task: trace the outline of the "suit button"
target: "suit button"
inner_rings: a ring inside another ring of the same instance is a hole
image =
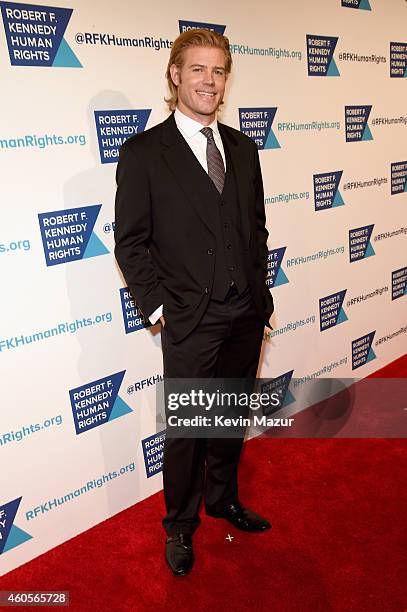
[[[235,267],[234,266],[230,266],[228,269],[230,270],[228,271],[234,271],[235,269]]]
[[[209,291],[208,287],[205,287],[204,293],[207,294],[209,293]]]
[[[223,200],[221,200],[220,205],[223,206],[225,205],[225,201]]]
[[[214,254],[214,250],[210,248],[211,249],[207,249],[207,253],[208,255],[212,255]]]
[[[227,250],[228,248],[230,250],[232,247],[231,243],[230,245],[229,243],[227,246]]]
[[[227,229],[228,227],[228,223],[224,223],[224,228]]]

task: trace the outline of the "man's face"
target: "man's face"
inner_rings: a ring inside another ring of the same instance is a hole
[[[183,56],[184,62],[181,70],[173,64],[170,68],[170,72],[173,82],[178,88],[178,107],[180,111],[204,125],[209,125],[216,118],[216,111],[223,99],[227,76],[225,68],[225,54],[221,48],[193,46],[186,49]]]

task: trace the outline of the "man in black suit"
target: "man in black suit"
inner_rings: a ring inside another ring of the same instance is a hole
[[[253,141],[238,131],[216,121],[216,113],[221,104],[232,62],[227,37],[205,30],[192,30],[181,34],[173,44],[167,71],[167,79],[171,95],[167,102],[173,113],[162,123],[127,140],[122,147],[117,172],[115,255],[132,294],[144,316],[154,323],[161,319],[164,379],[207,378],[255,379],[264,329],[273,311],[273,301],[266,284],[268,233],[266,229],[262,179],[257,148]],[[185,575],[193,565],[192,535],[200,522],[198,510],[203,495],[207,514],[228,520],[236,527],[248,531],[262,531],[270,527],[269,522],[240,505],[236,475],[243,438],[219,439],[171,438],[167,436],[164,449],[163,481],[167,514],[162,523],[167,533],[166,560],[175,575]]]

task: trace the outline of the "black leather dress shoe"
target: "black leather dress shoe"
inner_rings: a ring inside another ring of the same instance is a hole
[[[271,524],[265,519],[253,512],[245,508],[238,503],[234,503],[226,506],[222,512],[214,512],[207,510],[207,515],[217,518],[222,518],[227,520],[238,529],[250,532],[259,532],[271,528]]]
[[[166,560],[174,575],[177,576],[182,576],[188,574],[192,569],[194,561],[194,557],[192,545],[192,539],[191,535],[185,534],[178,534],[173,536],[169,536],[166,541],[166,549],[165,554]]]

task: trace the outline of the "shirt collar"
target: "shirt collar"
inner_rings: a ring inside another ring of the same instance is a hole
[[[174,114],[174,116],[177,126],[180,130],[187,138],[191,138],[201,131],[202,127],[210,127],[215,134],[219,135],[218,123],[216,118],[210,125],[204,126],[197,121],[189,117],[176,108]]]

